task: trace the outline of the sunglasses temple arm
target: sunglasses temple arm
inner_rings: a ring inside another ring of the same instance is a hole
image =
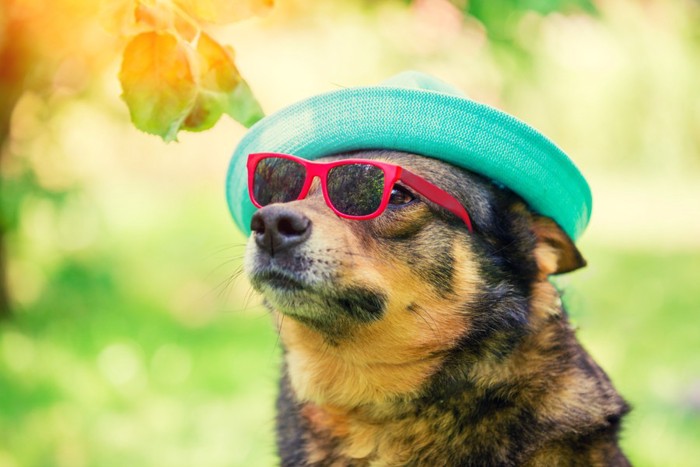
[[[470,217],[465,209],[460,202],[451,195],[440,188],[417,175],[403,168],[402,169],[400,179],[431,201],[445,208],[463,220],[471,234],[473,229]]]

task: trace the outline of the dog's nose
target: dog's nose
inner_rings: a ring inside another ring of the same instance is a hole
[[[251,227],[256,243],[260,248],[266,251],[272,256],[280,252],[302,243],[310,237],[312,222],[300,212],[281,205],[271,205],[260,209],[252,216]]]

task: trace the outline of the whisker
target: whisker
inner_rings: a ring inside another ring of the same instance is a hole
[[[222,267],[230,265],[231,263],[235,263],[240,262],[243,257],[244,256],[241,256],[237,257],[233,257],[226,260],[211,270],[207,276],[207,279],[211,277],[211,276],[222,268]]]
[[[207,256],[204,258],[209,258],[233,249],[239,248],[244,249],[246,248],[246,244],[229,244],[231,245],[226,245],[221,247],[217,247]]]
[[[255,294],[255,291],[252,286],[249,286],[244,297],[244,305],[243,310],[248,310],[250,305],[250,302]]]
[[[239,279],[243,272],[243,266],[239,265],[233,272],[220,281],[205,294],[203,298],[207,298],[215,294],[217,300],[221,303],[228,301],[232,289],[232,285]],[[210,278],[214,271],[208,275]]]
[[[233,272],[227,279],[226,279],[219,284],[214,290],[218,290],[218,299],[223,301],[227,301],[230,296],[230,292],[232,288],[232,285],[237,279],[240,275],[243,269]]]
[[[277,334],[276,338],[275,345],[272,350],[270,357],[271,358],[273,357],[273,353],[278,349],[282,350],[281,349],[280,342],[282,328],[284,323],[285,315],[281,313],[277,313],[279,314],[277,315],[281,317],[278,319],[277,328]]]
[[[258,320],[261,319],[269,319],[269,318],[272,314],[272,312],[266,307],[261,303],[259,303],[254,305],[249,308],[245,309],[245,311],[252,311],[256,312],[261,311],[263,312],[257,315],[254,319]]]

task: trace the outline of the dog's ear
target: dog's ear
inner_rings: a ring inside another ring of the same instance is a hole
[[[585,266],[586,262],[570,238],[554,221],[547,217],[538,216],[534,216],[532,227],[537,239],[537,243],[534,253],[537,264],[541,272],[545,277],[554,274],[560,274],[576,270]]]

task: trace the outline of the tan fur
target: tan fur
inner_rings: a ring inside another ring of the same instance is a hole
[[[541,272],[546,275],[563,273],[572,271],[583,267],[586,263],[580,253],[571,240],[558,226],[553,220],[539,216],[532,216],[532,228],[539,242],[535,252]]]

